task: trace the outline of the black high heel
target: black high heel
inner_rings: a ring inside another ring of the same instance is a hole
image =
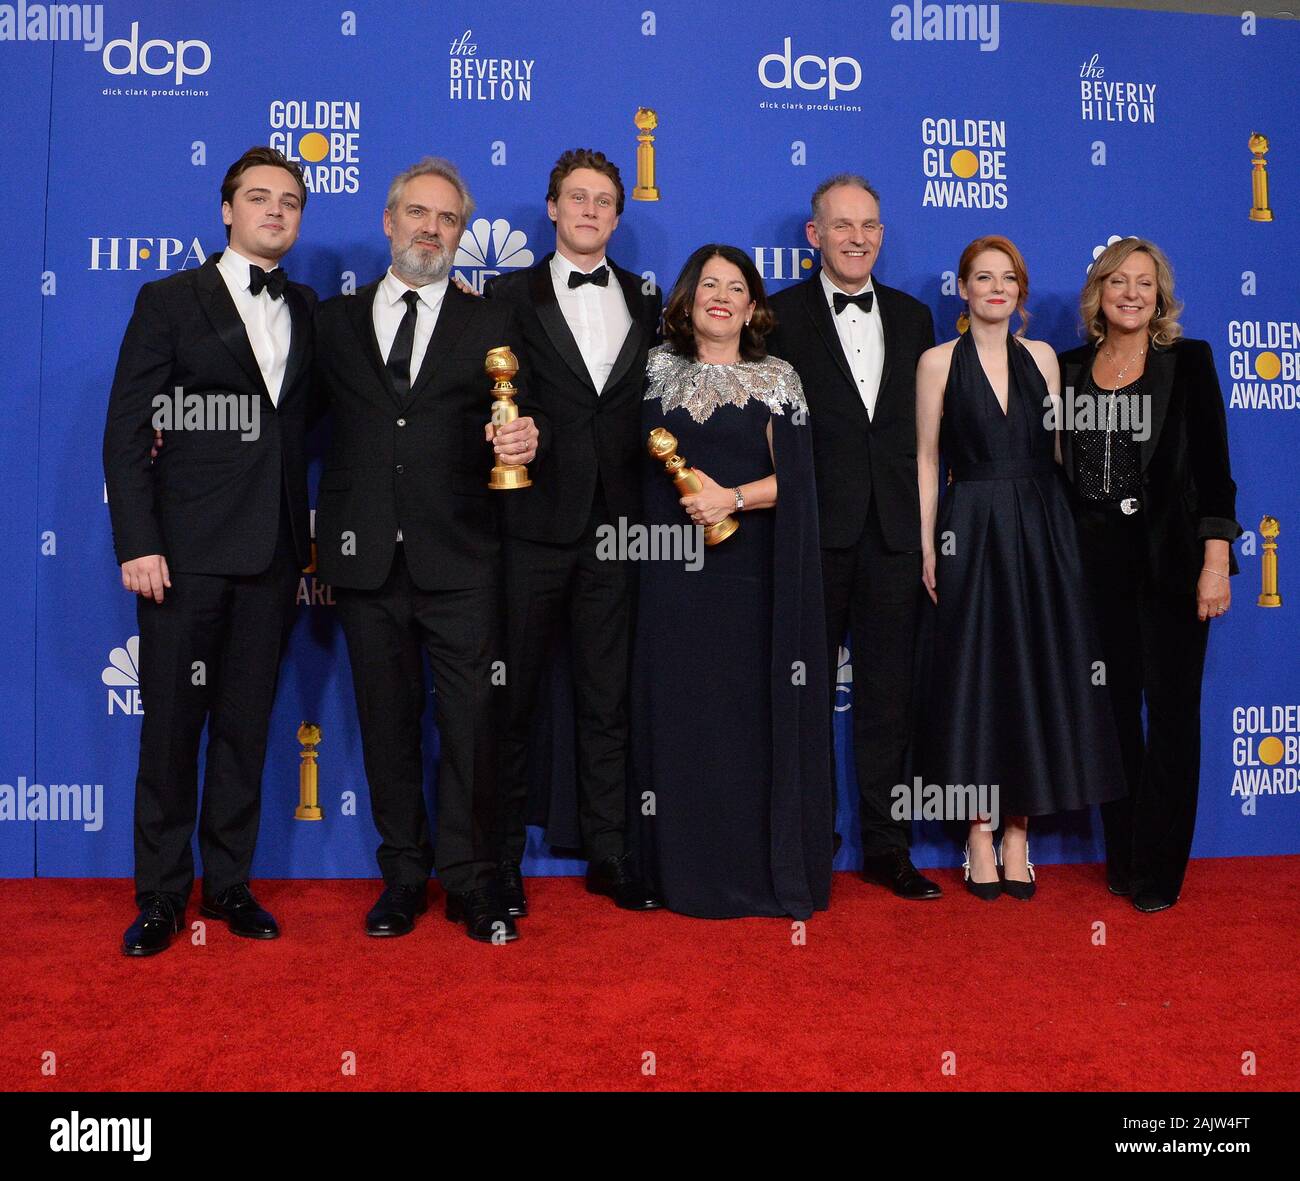
[[[964,882],[966,890],[981,900],[990,902],[995,901],[999,898],[1003,890],[1001,880],[985,883],[973,881],[971,875],[969,844],[967,843],[965,850],[965,859],[963,864]],[[995,848],[995,865],[998,859],[998,852]]]
[[[1036,890],[1036,880],[1035,867],[1028,859],[1028,841],[1026,841],[1026,854],[1029,882],[1023,882],[1006,878],[1005,873],[1005,864],[1002,865],[1001,880],[1002,891],[1014,898],[1021,901],[1028,901],[1034,897]],[[998,849],[998,860],[1002,864],[1001,845]]]

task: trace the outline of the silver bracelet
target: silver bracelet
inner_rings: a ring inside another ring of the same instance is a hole
[[[744,511],[745,505],[744,496],[740,487],[734,488],[735,504],[735,510],[739,512]]]
[[[1206,566],[1202,566],[1202,570],[1227,581],[1229,580],[1229,576],[1221,574],[1218,572]]]

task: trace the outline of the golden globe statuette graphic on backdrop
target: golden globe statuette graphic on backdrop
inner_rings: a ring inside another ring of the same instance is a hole
[[[1281,532],[1277,519],[1267,515],[1262,518],[1260,526],[1260,534],[1264,539],[1261,567],[1262,588],[1256,604],[1261,607],[1282,607],[1282,599],[1278,589],[1277,538]]]
[[[321,741],[322,736],[319,725],[303,721],[298,729],[297,738],[301,746],[299,776],[300,799],[294,814],[297,820],[318,821],[324,819],[318,800],[318,772],[316,747]]]
[[[487,351],[484,368],[488,376],[494,379],[492,411],[492,422],[496,430],[520,417],[513,400],[518,392],[510,380],[518,372],[519,362],[508,346],[498,346]],[[488,487],[494,490],[511,490],[531,487],[531,482],[525,465],[496,463],[492,468]]]
[[[1249,215],[1250,220],[1260,222],[1270,222],[1274,219],[1269,203],[1267,165],[1264,158],[1269,149],[1269,142],[1266,136],[1254,131],[1249,138],[1249,147],[1252,154],[1252,193],[1253,203]]]
[[[663,461],[665,470],[678,490],[684,495],[702,492],[702,483],[694,470],[686,465],[684,458],[676,454],[677,438],[665,428],[659,427],[651,431],[647,441],[647,450],[653,458]],[[704,541],[707,546],[717,545],[733,534],[740,524],[731,514],[720,521],[703,529]]]
[[[658,124],[658,115],[653,109],[640,107],[633,118],[638,131],[637,166],[637,183],[632,193],[632,199],[643,201],[659,201],[660,192],[655,182],[655,162],[654,131]]]

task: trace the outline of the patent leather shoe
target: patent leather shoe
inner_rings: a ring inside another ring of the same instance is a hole
[[[213,898],[204,897],[199,912],[205,916],[225,921],[230,931],[237,936],[263,940],[279,938],[280,931],[274,918],[257,903],[247,883],[240,883],[227,889]]]
[[[405,935],[413,929],[417,915],[424,913],[427,908],[426,887],[423,883],[418,886],[399,884],[387,885],[365,918],[365,929],[368,935],[379,937],[389,937]]]
[[[130,956],[147,956],[156,954],[166,949],[170,944],[172,935],[179,932],[183,918],[183,908],[177,909],[172,899],[162,893],[154,893],[145,898],[136,919],[124,934],[122,945],[123,953]]]
[[[446,897],[446,918],[450,921],[463,923],[470,938],[480,942],[496,944],[506,943],[518,939],[518,931],[514,920],[507,912],[499,897],[490,889],[481,888],[463,893],[448,893]]]
[[[628,866],[628,854],[618,857],[610,857],[590,864],[586,878],[586,888],[589,893],[607,896],[620,908],[633,911],[647,911],[661,908],[662,903],[641,881],[632,874]]]

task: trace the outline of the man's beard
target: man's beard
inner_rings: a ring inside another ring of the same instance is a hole
[[[451,269],[452,255],[445,247],[436,251],[426,251],[414,240],[400,250],[394,245],[392,249],[392,259],[395,271],[407,278],[425,283],[437,282],[446,276]]]

